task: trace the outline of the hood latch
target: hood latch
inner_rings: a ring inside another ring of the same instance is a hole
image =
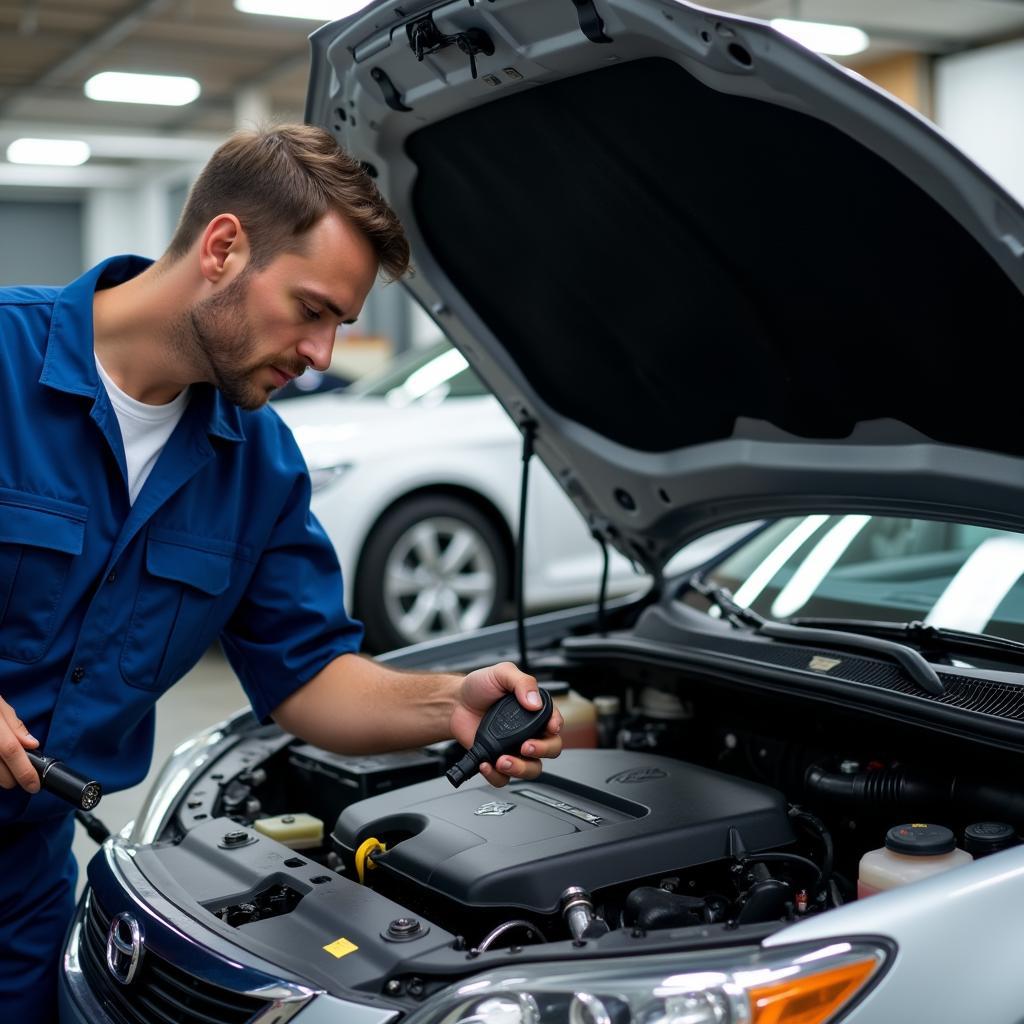
[[[477,79],[476,54],[482,53],[488,56],[493,55],[495,49],[494,44],[487,32],[479,28],[472,28],[450,35],[443,33],[434,22],[432,13],[407,24],[406,29],[410,47],[415,54],[418,61],[422,61],[426,55],[435,53],[451,45],[457,46],[469,59],[472,79]]]

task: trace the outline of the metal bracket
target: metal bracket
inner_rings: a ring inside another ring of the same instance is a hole
[[[594,0],[571,0],[576,8],[581,30],[590,41],[597,44],[606,44],[614,42],[604,31],[604,23],[597,11]]]
[[[410,47],[416,55],[417,61],[422,61],[426,55],[434,53],[450,45],[456,45],[469,59],[472,79],[478,78],[475,56],[480,52],[490,57],[495,51],[494,44],[487,32],[479,28],[472,28],[450,35],[441,32],[434,22],[432,15],[428,14],[424,17],[408,23],[406,29]]]

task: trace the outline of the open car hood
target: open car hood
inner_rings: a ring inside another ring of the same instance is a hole
[[[950,519],[1024,531],[1024,438],[1018,380],[1008,367],[1024,324],[1024,210],[925,121],[858,77],[757,22],[672,0],[386,0],[316,32],[306,120],[324,126],[369,169],[409,230],[417,271],[407,285],[478,371],[517,423],[534,425],[537,451],[595,530],[654,573],[686,539],[717,525],[785,514],[853,511]]]

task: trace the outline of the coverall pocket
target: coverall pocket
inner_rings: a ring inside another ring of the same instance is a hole
[[[0,489],[0,658],[27,664],[42,659],[51,644],[57,609],[73,557],[82,554],[88,509],[84,506],[8,489]]]
[[[230,612],[221,599],[231,583],[234,545],[213,539],[192,536],[175,531],[151,528],[146,545],[146,572],[142,575],[120,660],[121,675],[126,682],[141,689],[163,691],[193,666],[216,636]]]

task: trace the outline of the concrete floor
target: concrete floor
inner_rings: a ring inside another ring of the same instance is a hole
[[[142,783],[130,789],[103,796],[96,814],[113,833],[134,817],[151,785],[165,760],[177,745],[199,730],[226,717],[248,703],[245,695],[218,647],[210,651],[193,670],[166,693],[158,702],[154,755],[149,773]],[[78,825],[73,850],[79,864],[78,893],[82,890],[86,865],[99,848]]]

